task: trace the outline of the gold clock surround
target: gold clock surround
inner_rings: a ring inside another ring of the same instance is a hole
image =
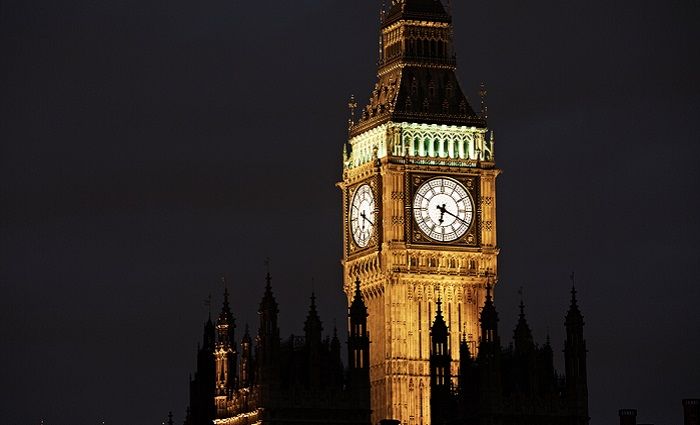
[[[345,229],[346,235],[346,251],[348,256],[356,255],[368,250],[376,249],[379,239],[379,228],[381,225],[380,205],[381,201],[378,188],[378,179],[371,178],[366,180],[358,182],[347,189],[344,213],[344,219],[346,223]],[[367,186],[371,189],[374,200],[374,219],[373,228],[368,243],[364,246],[359,245],[353,235],[352,222],[352,202],[356,193],[362,186]]]
[[[480,243],[480,234],[479,230],[481,219],[481,210],[479,200],[480,198],[479,193],[480,185],[478,176],[458,174],[428,173],[411,173],[406,175],[407,179],[406,185],[409,189],[409,195],[406,199],[406,211],[405,216],[410,219],[405,220],[406,229],[406,233],[410,238],[409,243],[417,245],[445,245],[468,247],[477,247]],[[468,229],[462,236],[452,241],[437,241],[431,238],[419,229],[413,214],[413,201],[419,187],[425,183],[435,178],[443,177],[454,180],[463,185],[471,198],[473,209],[473,217]]]

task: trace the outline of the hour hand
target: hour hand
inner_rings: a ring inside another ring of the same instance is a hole
[[[446,204],[441,204],[443,205],[437,205],[437,209],[440,211],[439,224],[443,224],[444,220],[444,215],[447,211],[446,208]]]

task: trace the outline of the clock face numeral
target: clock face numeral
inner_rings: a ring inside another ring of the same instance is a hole
[[[455,241],[464,235],[469,229],[472,223],[474,214],[474,204],[466,188],[456,180],[445,177],[437,177],[423,183],[416,192],[413,203],[413,214],[417,225],[424,234],[435,241],[444,242]]]
[[[350,208],[350,225],[353,238],[355,242],[360,248],[364,248],[368,246],[374,233],[376,217],[375,212],[375,201],[373,192],[371,188],[368,184],[363,184],[357,188],[353,196]]]

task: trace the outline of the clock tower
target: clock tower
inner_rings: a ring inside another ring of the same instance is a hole
[[[480,338],[479,311],[485,300],[487,286],[498,281],[496,229],[496,178],[500,172],[495,165],[493,133],[487,127],[483,87],[480,113],[474,112],[457,80],[451,15],[440,0],[394,0],[382,16],[378,78],[367,104],[356,113],[353,99],[348,141],[343,152],[343,180],[339,185],[343,194],[344,266],[344,291],[351,302],[357,290],[356,281],[367,305],[369,337],[372,423],[385,419],[398,419],[403,424],[430,424],[430,380],[431,328],[439,310],[448,330],[446,346],[451,358],[450,376],[457,377],[461,341],[467,342],[471,355],[476,355]]]

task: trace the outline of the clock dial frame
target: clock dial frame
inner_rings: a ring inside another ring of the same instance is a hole
[[[375,237],[377,220],[377,208],[376,199],[373,188],[367,183],[362,183],[354,189],[349,207],[349,220],[350,234],[355,245],[360,249],[367,248],[371,243]]]
[[[480,239],[478,228],[481,211],[476,201],[479,197],[479,180],[477,176],[456,176],[436,174],[414,174],[409,177],[410,198],[406,202],[407,213],[411,218],[406,225],[411,244],[431,244],[469,246],[478,246]]]

